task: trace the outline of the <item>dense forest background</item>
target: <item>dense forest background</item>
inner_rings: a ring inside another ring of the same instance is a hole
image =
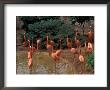
[[[70,40],[74,40],[74,33],[77,29],[80,33],[80,34],[77,38],[81,41],[82,45],[86,40],[86,36],[82,35],[85,33],[89,30],[91,29],[93,32],[94,28],[94,17],[92,16],[17,16],[16,19],[16,29],[18,33],[21,30],[25,31],[23,32],[20,32],[20,42],[23,43],[23,38],[24,32],[26,32],[26,39],[29,39],[29,37],[32,43],[32,38],[35,45],[36,44],[36,40],[40,38],[41,38],[41,43],[42,41],[41,48],[44,49],[45,49],[46,39],[46,34],[48,33],[50,39],[53,39],[55,43],[55,48],[58,48],[58,41],[60,37],[62,40],[62,48],[66,48],[66,39],[67,35],[72,39]]]

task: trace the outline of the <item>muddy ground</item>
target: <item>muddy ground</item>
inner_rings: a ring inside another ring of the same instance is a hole
[[[49,56],[47,51],[42,50],[42,51],[35,52],[33,55],[33,63],[32,70],[31,74],[94,74],[94,70],[93,69],[88,67],[87,65],[86,58],[84,63],[82,63],[80,62],[78,58],[78,57],[77,53],[76,55],[72,54],[69,50],[63,50],[60,57],[60,60],[56,62],[52,59],[53,58]],[[30,71],[27,66],[28,61],[27,56],[27,51],[25,50],[19,50],[18,52],[17,50],[16,59],[16,73],[19,74],[30,74]],[[83,51],[83,48],[82,49]]]

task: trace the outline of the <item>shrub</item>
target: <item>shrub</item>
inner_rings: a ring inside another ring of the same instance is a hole
[[[91,66],[89,67],[94,68],[94,53],[90,54],[87,54],[86,58],[88,66]]]
[[[42,38],[42,42],[41,46],[42,44],[41,48],[45,48],[46,34],[47,32],[49,35],[49,39],[51,35],[52,37],[53,35],[55,44],[56,48],[58,45],[59,35],[61,35],[62,40],[62,45],[63,43],[62,47],[65,47],[66,43],[64,43],[66,40],[65,36],[66,38],[67,34],[71,35],[73,33],[69,32],[71,31],[71,25],[70,24],[66,24],[61,21],[62,20],[56,19],[50,19],[46,20],[41,20],[41,22],[37,22],[33,24],[29,24],[28,27],[30,33],[34,33],[32,34],[33,38],[37,38],[39,33],[40,36],[38,37]]]

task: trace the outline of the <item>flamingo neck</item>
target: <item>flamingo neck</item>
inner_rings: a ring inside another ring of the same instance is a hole
[[[85,41],[85,48],[87,46]]]

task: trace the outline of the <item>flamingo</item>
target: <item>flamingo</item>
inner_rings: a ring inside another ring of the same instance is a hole
[[[90,29],[88,33],[87,32],[88,38],[88,42],[91,42],[92,44],[93,40],[93,33]]]
[[[79,56],[79,60],[81,63],[81,72],[79,73],[82,73],[83,69],[83,67],[82,66],[85,60],[83,55],[81,51],[81,50],[80,48]]]
[[[81,48],[80,50],[79,57],[79,61],[82,62],[84,62],[84,57],[81,52]]]
[[[50,40],[50,44],[52,47],[53,50],[54,46],[54,40],[52,36],[50,37],[51,39]]]
[[[60,47],[61,48],[55,51],[53,49],[55,48],[52,48],[51,57],[54,59],[55,63],[55,74],[56,72],[56,60],[57,62],[60,58],[61,52],[62,52],[61,47]],[[60,46],[61,46],[61,39],[60,41]]]
[[[41,42],[41,40],[39,39],[37,39],[37,50],[39,50],[39,45]]]
[[[81,43],[80,42],[76,37],[75,35],[75,44],[77,48],[80,47]]]
[[[72,45],[70,38],[69,38],[67,34],[67,39],[66,40],[68,49],[71,49]]]
[[[88,53],[92,53],[93,49],[92,43],[88,42],[88,46],[85,46],[87,54]]]
[[[32,71],[32,47],[30,45],[30,40],[28,40],[29,49],[28,50],[28,67],[30,71],[31,74]]]
[[[49,43],[48,36],[47,34],[46,39],[47,39],[46,42],[46,47],[49,53],[49,57],[51,55],[52,47],[53,46]]]

